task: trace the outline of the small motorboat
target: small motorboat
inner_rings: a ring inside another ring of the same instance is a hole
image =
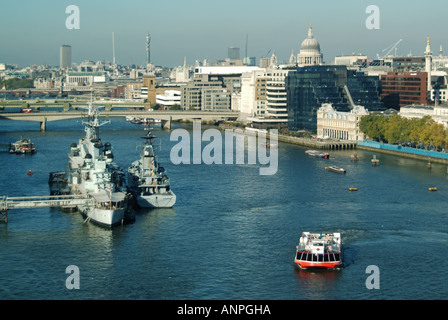
[[[321,152],[317,150],[306,150],[305,152],[306,154],[311,156],[320,158],[329,159],[330,156],[329,153]]]
[[[346,170],[340,167],[332,166],[328,166],[324,168],[326,169],[324,170],[326,170],[337,173],[341,174],[345,174],[346,172]]]

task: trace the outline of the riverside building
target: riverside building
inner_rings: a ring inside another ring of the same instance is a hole
[[[418,105],[427,103],[427,90],[428,76],[427,72],[390,72],[385,75],[381,75],[382,91],[380,98],[384,103],[387,108],[392,108],[398,110],[400,107],[414,104]]]
[[[285,79],[285,86],[287,93],[288,127],[290,131],[307,130],[313,132],[317,132],[317,112],[323,103],[330,103],[336,111],[348,112],[356,105],[363,105],[371,111],[378,111],[385,110],[384,106],[379,99],[380,84],[377,76],[368,76],[363,73],[356,72],[352,70],[348,70],[346,66],[324,65],[319,66],[299,67],[295,71],[291,71]]]
[[[429,105],[411,105],[409,106],[405,106],[400,108],[399,115],[405,118],[412,119],[414,118],[419,119],[423,118],[425,116],[429,116],[436,122],[444,125],[445,128],[448,128],[448,105],[427,106]]]
[[[359,123],[362,117],[370,113],[362,106],[355,105],[350,111],[346,112],[335,110],[331,104],[324,103],[317,111],[317,137],[325,139],[329,138],[332,139],[358,141],[364,141],[364,134],[359,128]]]
[[[241,66],[217,66],[213,67],[196,67],[193,79],[181,86],[181,108],[184,110],[194,109],[199,110],[231,110],[232,95],[241,93],[241,78],[244,73],[255,71],[261,69],[257,67]]]
[[[285,78],[292,69],[282,69],[278,66],[273,68],[267,68],[262,79],[258,79],[258,83],[260,86],[256,89],[260,89],[262,91],[257,91],[257,98],[264,102],[264,112],[257,112],[257,116],[246,119],[251,123],[251,127],[259,129],[280,129],[287,128],[288,124],[287,99],[287,92],[285,86]]]

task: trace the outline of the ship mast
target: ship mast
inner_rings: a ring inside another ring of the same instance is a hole
[[[87,121],[83,121],[82,123],[86,125],[85,127],[86,137],[89,141],[93,139],[99,139],[99,127],[105,124],[110,123],[110,120],[101,122],[99,119],[99,110],[95,106],[93,103],[93,99],[91,94],[91,100],[88,105],[88,112]]]

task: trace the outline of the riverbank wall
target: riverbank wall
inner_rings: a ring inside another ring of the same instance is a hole
[[[349,150],[356,149],[357,145],[356,141],[348,141],[326,140],[320,140],[311,138],[297,137],[282,135],[278,134],[278,141],[302,146],[314,149],[329,150]]]
[[[372,141],[366,141],[359,141],[357,147],[358,149],[363,150],[377,152],[399,156],[414,159],[443,164],[448,165],[448,153],[439,152],[402,146],[398,145],[394,145]]]
[[[348,141],[328,140],[324,140],[306,137],[297,137],[279,134],[277,135],[278,141],[297,145],[313,149],[330,150],[347,150],[356,149],[357,145],[357,141]],[[238,129],[244,132],[253,132],[257,135],[261,131],[265,133],[267,139],[270,139],[270,130],[261,130],[248,127],[243,128],[231,125],[231,124],[226,123],[218,125],[221,130],[229,129],[233,130]]]

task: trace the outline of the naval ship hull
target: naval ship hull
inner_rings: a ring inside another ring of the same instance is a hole
[[[124,208],[111,210],[109,209],[101,209],[95,208],[81,207],[77,209],[81,212],[81,213],[84,218],[97,225],[103,227],[109,228],[120,225],[122,224],[124,219],[125,210]]]
[[[176,195],[174,194],[152,194],[154,195],[142,196],[144,195],[139,195],[136,197],[139,207],[144,208],[172,208],[176,202]]]

